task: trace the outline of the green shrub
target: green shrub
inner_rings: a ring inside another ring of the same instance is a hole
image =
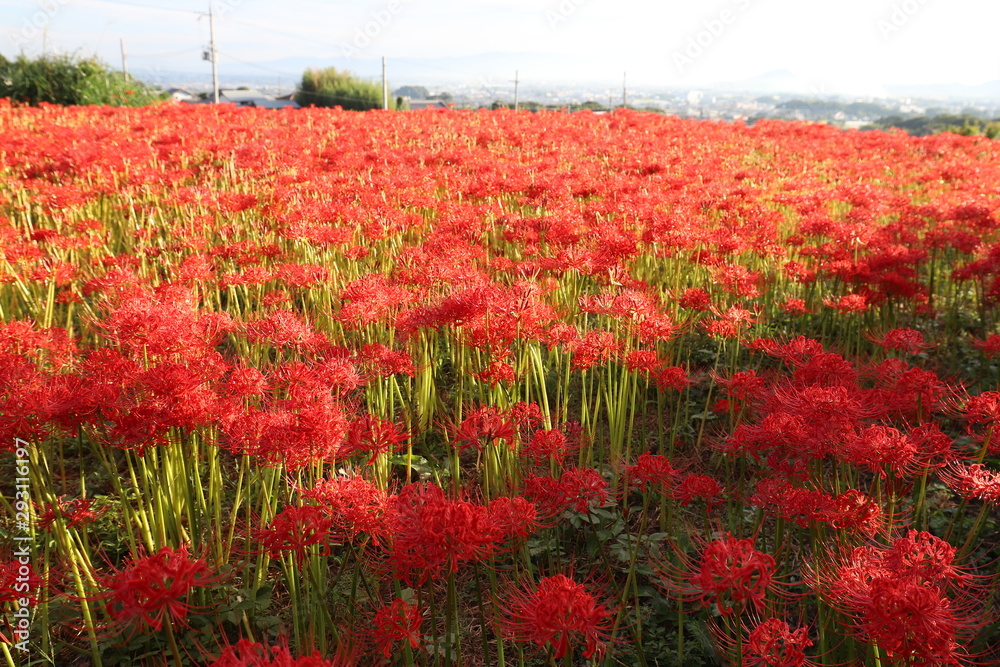
[[[64,105],[85,105],[136,106],[148,104],[164,98],[165,94],[139,81],[127,78],[121,73],[113,71],[95,58],[84,58],[68,55],[45,55],[32,59],[22,54],[12,61],[0,55],[0,97],[9,98],[13,101],[35,106],[43,102]]]
[[[339,106],[348,110],[365,110],[383,107],[382,87],[374,83],[357,79],[351,73],[339,71],[334,67],[322,69],[309,69],[304,72],[301,83],[294,99],[302,106],[332,107]]]

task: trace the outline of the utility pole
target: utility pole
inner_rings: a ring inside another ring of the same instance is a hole
[[[126,82],[129,80],[129,76],[128,72],[126,52],[123,38],[120,38],[121,55],[122,63],[122,69],[124,78]]]
[[[213,102],[219,104],[219,88],[217,62],[217,52],[215,44],[214,25],[214,20],[211,5],[210,6],[209,14],[210,34],[211,46],[210,44],[213,81]]]
[[[518,70],[515,70],[514,89],[514,110],[517,111],[519,110],[519,101],[518,94],[519,78],[519,74]]]
[[[389,110],[388,87],[386,72],[386,57],[382,56],[382,83],[383,105],[383,110]]]
[[[622,87],[623,95],[623,104],[622,106],[627,108],[627,93],[626,82],[627,72],[623,72],[623,89]]]
[[[612,111],[613,97],[613,93],[610,89],[608,95],[609,95],[608,112]]]

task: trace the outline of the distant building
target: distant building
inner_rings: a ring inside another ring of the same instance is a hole
[[[194,102],[199,100],[198,96],[185,89],[179,88],[171,88],[167,90],[167,92],[172,100],[179,102]]]
[[[300,107],[289,95],[278,98],[260,92],[254,89],[245,88],[237,89],[219,89],[219,103],[232,103],[241,106],[246,106],[276,109],[289,107],[294,108]],[[203,103],[212,103],[212,95],[205,100],[194,100]]]

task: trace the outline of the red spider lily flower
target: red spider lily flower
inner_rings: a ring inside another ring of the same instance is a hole
[[[896,477],[902,477],[911,474],[916,468],[916,445],[906,436],[896,429],[877,424],[868,427],[847,440],[844,450],[844,459],[857,466],[862,466],[883,479],[890,474]]]
[[[985,339],[981,341],[974,338],[972,340],[973,345],[982,351],[985,356],[991,359],[999,353],[1000,353],[1000,334],[992,334]]]
[[[715,604],[723,616],[742,612],[748,602],[762,610],[765,594],[771,589],[776,566],[772,556],[756,550],[752,539],[738,539],[728,535],[723,539],[713,541],[702,552],[698,568],[690,577],[691,591],[697,600],[706,605]]]
[[[976,396],[970,397],[966,403],[963,413],[963,417],[971,424],[982,424],[993,427],[1000,422],[1000,392],[994,391],[988,391]]]
[[[537,430],[522,450],[523,455],[531,459],[535,465],[539,465],[546,461],[553,460],[560,465],[576,448],[560,429]]]
[[[186,599],[193,588],[211,586],[221,581],[202,559],[191,559],[185,547],[174,549],[165,547],[153,555],[140,557],[132,557],[125,568],[99,580],[106,590],[101,597],[106,599],[105,610],[114,621],[159,631],[165,623],[183,623],[192,608]]]
[[[811,312],[808,308],[805,300],[800,298],[789,297],[779,306],[781,310],[790,315],[803,315]]]
[[[393,527],[389,557],[389,564],[401,579],[412,585],[422,585],[428,578],[454,574],[463,563],[481,561],[494,553],[497,531],[485,506],[464,501],[447,499],[440,487],[430,484],[412,484],[403,488],[400,493],[391,499],[393,510]]]
[[[573,370],[585,370],[611,359],[620,348],[620,344],[611,332],[600,330],[590,331],[572,345],[572,358],[571,362]]]
[[[718,319],[702,321],[702,326],[708,335],[717,338],[738,338],[746,328],[758,321],[753,312],[735,305],[723,312],[716,309],[711,310]]]
[[[311,489],[302,492],[302,498],[316,501],[323,507],[325,514],[332,522],[332,530],[336,537],[354,541],[361,534],[368,534],[376,544],[383,544],[387,540],[392,520],[391,509],[387,493],[376,486],[360,477],[337,477],[320,481]]]
[[[0,561],[0,603],[3,603],[26,599],[33,605],[37,604],[43,589],[46,584],[45,579],[36,573],[32,563],[25,564],[20,562],[19,558],[13,558],[9,560]]]
[[[805,649],[813,645],[806,628],[800,628],[793,631],[786,622],[775,618],[770,618],[756,625],[750,632],[744,647],[744,664],[750,667],[804,667],[813,663],[806,658]]]
[[[711,297],[705,290],[698,288],[688,288],[678,299],[678,305],[683,308],[691,310],[704,311],[709,310],[711,303]]]
[[[644,492],[651,489],[655,489],[663,493],[671,488],[678,472],[671,464],[668,457],[647,452],[640,455],[634,465],[625,466],[630,483],[638,483],[640,489]]]
[[[649,375],[655,374],[661,363],[654,351],[646,350],[634,350],[627,353],[624,360],[625,364],[629,371]]]
[[[348,458],[361,453],[368,453],[368,458],[365,465],[371,465],[379,455],[390,454],[400,450],[410,436],[401,428],[391,421],[366,414],[354,420],[349,427],[346,440],[337,453],[338,458]]]
[[[716,480],[706,475],[692,474],[684,477],[674,491],[674,496],[682,506],[686,506],[699,498],[703,500],[710,511],[720,500],[724,491]]]
[[[597,470],[590,468],[577,468],[565,471],[559,480],[567,503],[577,512],[589,513],[590,509],[606,504],[609,500],[608,483]]]
[[[375,640],[377,650],[383,658],[389,658],[392,653],[394,643],[402,641],[408,643],[411,649],[420,648],[422,641],[420,629],[424,615],[420,608],[405,601],[397,598],[389,605],[380,607],[373,618],[371,632]]]
[[[272,558],[279,558],[286,553],[292,554],[297,564],[301,566],[310,555],[309,547],[319,544],[321,555],[328,552],[333,521],[326,513],[322,507],[313,505],[300,506],[288,505],[272,519],[268,528],[259,529],[256,536],[262,546]]]
[[[655,380],[657,387],[660,391],[665,391],[668,389],[673,389],[677,391],[682,391],[694,381],[688,376],[686,369],[676,366],[670,366],[662,369],[656,374]]]
[[[1000,472],[992,471],[982,464],[975,464],[969,465],[958,463],[954,463],[937,474],[939,478],[960,496],[968,500],[974,498],[993,503],[1000,503]]]
[[[417,370],[408,354],[402,351],[395,351],[380,343],[364,344],[358,354],[358,359],[366,368],[382,377],[389,377],[395,375],[403,375],[411,377],[415,375]]]
[[[564,575],[559,574],[542,579],[536,588],[518,591],[511,595],[507,603],[507,613],[504,625],[506,632],[513,640],[553,648],[553,659],[560,660],[578,646],[583,646],[582,655],[586,658],[603,655],[611,626],[611,610],[596,599],[583,585]]]
[[[475,409],[464,418],[453,436],[454,443],[459,446],[459,452],[471,447],[480,451],[487,445],[496,445],[502,440],[507,441],[509,445],[513,446],[517,433],[517,425],[509,416],[494,406],[486,405]]]
[[[498,384],[511,385],[515,383],[517,378],[513,368],[505,362],[495,360],[488,363],[484,369],[477,373],[473,373],[472,376],[481,382],[488,384],[491,388],[495,388]]]
[[[859,546],[813,577],[813,586],[829,596],[834,606],[853,618],[853,629],[863,640],[882,647],[890,659],[906,665],[957,665],[962,663],[962,647],[968,644],[969,637],[981,624],[975,596],[977,581],[954,563],[956,548],[926,532],[909,531],[907,536],[894,539],[890,545]]]
[[[501,496],[491,500],[488,509],[488,514],[498,538],[519,542],[524,540],[540,527],[537,510],[535,505],[522,497],[511,497]]]
[[[94,498],[80,498],[69,500],[64,500],[64,496],[59,498],[56,505],[49,506],[39,517],[38,522],[40,528],[46,529],[61,516],[66,522],[66,528],[73,528],[88,525],[96,521],[98,517],[106,511],[107,507],[92,509]]]
[[[832,298],[826,298],[823,302],[827,307],[836,309],[839,313],[844,314],[857,313],[866,312],[870,307],[869,301],[864,294],[847,294],[836,299]]]
[[[912,354],[916,354],[925,350],[932,346],[924,342],[923,333],[909,328],[897,328],[889,331],[881,336],[868,335],[868,337],[872,342],[886,350],[899,350]]]
[[[310,655],[295,658],[289,648],[285,645],[269,646],[246,639],[242,639],[233,646],[227,647],[215,661],[207,663],[207,667],[355,667],[360,663],[349,648],[339,648],[336,656],[331,659],[324,659],[317,650]]]

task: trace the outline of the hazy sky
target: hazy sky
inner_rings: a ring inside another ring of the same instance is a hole
[[[619,81],[626,70],[632,83],[695,86],[746,79],[777,70],[790,70],[818,93],[878,92],[883,84],[924,83],[979,83],[1000,79],[1000,53],[996,37],[1000,19],[1000,1],[988,0],[719,0],[696,2],[688,0],[161,0],[0,0],[0,53],[35,55],[44,49],[93,54],[120,67],[119,38],[124,38],[131,72],[138,74],[157,70],[208,71],[200,55],[209,42],[208,19],[198,15],[213,6],[220,61],[266,62],[293,56],[314,58],[317,66],[334,57],[409,59],[425,62],[429,77],[442,65],[439,57],[466,57],[495,52],[518,54],[513,61],[526,81],[533,77]],[[472,61],[450,61],[440,75],[453,79],[491,76]]]

